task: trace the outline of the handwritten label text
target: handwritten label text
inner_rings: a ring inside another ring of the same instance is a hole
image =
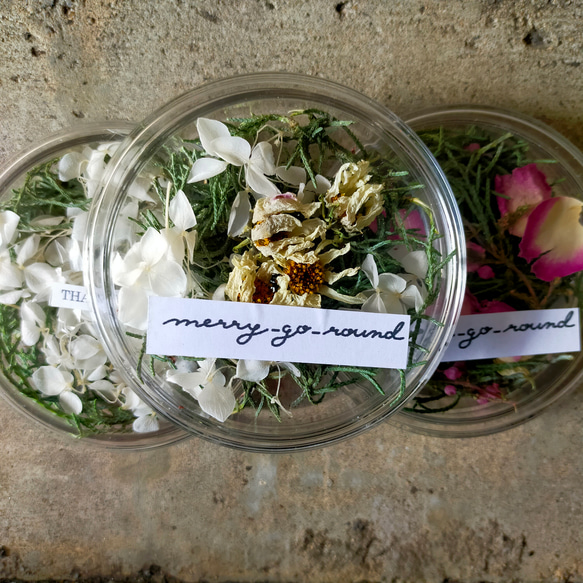
[[[492,314],[476,314],[461,317],[451,342],[443,358],[443,362],[492,358],[573,352],[580,351],[579,308],[508,312]]]
[[[271,361],[281,361],[389,368],[405,368],[407,363],[409,326],[409,316],[367,313],[359,311],[330,310],[217,301],[151,297],[149,303],[149,315],[147,353],[151,354],[231,358]]]

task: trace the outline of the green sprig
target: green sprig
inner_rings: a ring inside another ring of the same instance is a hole
[[[46,410],[53,416],[65,422],[71,427],[71,431],[81,437],[104,433],[119,433],[131,431],[131,425],[134,419],[133,413],[122,408],[123,403],[111,404],[97,397],[80,382],[75,374],[73,387],[81,401],[83,408],[81,415],[67,414],[60,407],[58,397],[42,395],[31,383],[32,375],[38,368],[47,364],[45,355],[41,349],[42,341],[33,346],[25,346],[21,340],[21,330],[20,305],[0,305],[0,369],[4,377],[15,390],[38,407]],[[28,172],[22,185],[12,190],[12,195],[0,203],[0,211],[10,210],[20,215],[17,243],[33,232],[41,236],[41,248],[57,237],[70,235],[72,224],[65,216],[65,209],[74,208],[86,210],[89,204],[83,184],[78,180],[61,181],[56,171],[57,160],[51,160]],[[56,308],[43,308],[47,317],[43,327],[50,332],[56,319]],[[35,225],[35,220],[45,216],[64,217],[57,225]]]
[[[494,138],[489,132],[472,126],[461,130],[441,128],[420,132],[420,137],[429,147],[441,166],[453,190],[463,218],[467,239],[485,249],[486,257],[484,262],[492,268],[495,277],[483,281],[476,273],[468,273],[468,288],[478,301],[500,300],[517,310],[543,309],[560,298],[571,305],[580,305],[583,298],[581,291],[582,274],[549,282],[540,281],[531,272],[529,263],[519,257],[518,238],[508,234],[506,223],[499,216],[496,198],[505,196],[494,190],[495,176],[510,174],[516,169],[532,162],[529,144],[508,133]],[[442,364],[409,410],[421,413],[444,412],[454,408],[463,397],[475,398],[481,395],[482,388],[495,384],[500,390],[502,399],[512,399],[513,392],[526,387],[537,388],[537,375],[548,367],[572,357],[566,354],[557,356],[534,356],[518,362],[506,363],[495,360],[465,362],[464,375],[458,380],[448,380],[442,372],[453,363]],[[456,387],[456,394],[448,397],[444,391],[447,385]],[[554,164],[556,160],[535,160],[539,164]],[[467,147],[477,143],[477,149]]]
[[[424,307],[431,304],[438,295],[442,269],[450,258],[440,256],[436,243],[441,236],[434,223],[431,209],[421,203],[419,197],[424,186],[412,180],[408,172],[402,170],[400,159],[365,148],[351,128],[353,121],[336,119],[328,113],[312,109],[281,115],[255,115],[228,119],[227,124],[231,135],[243,138],[253,145],[260,141],[271,141],[277,153],[277,164],[287,167],[298,165],[303,167],[312,183],[316,186],[316,174],[336,171],[340,164],[368,160],[370,164],[371,183],[381,184],[385,213],[377,218],[377,232],[367,228],[356,234],[347,233],[326,206],[321,195],[322,215],[333,238],[329,248],[340,248],[350,242],[350,252],[335,259],[331,267],[336,271],[361,265],[368,254],[373,254],[380,273],[402,273],[402,265],[387,253],[389,248],[400,244],[410,250],[423,249],[427,255],[429,267],[425,284],[429,293]],[[171,199],[179,189],[184,192],[191,204],[197,219],[198,240],[193,258],[184,265],[197,285],[196,297],[210,297],[219,286],[227,283],[231,270],[228,258],[235,253],[242,253],[253,246],[247,232],[238,240],[226,236],[230,210],[240,189],[243,169],[230,165],[222,173],[207,180],[189,184],[187,179],[193,163],[203,155],[201,144],[195,139],[189,146],[163,152],[154,162],[165,179],[171,183]],[[379,370],[369,368],[298,364],[301,376],[290,375],[301,393],[293,406],[305,400],[316,405],[329,393],[355,383],[365,383],[384,396],[384,391],[377,379]],[[237,409],[252,406],[258,415],[265,407],[280,419],[279,405],[273,401],[272,387],[264,382],[251,383],[245,380]],[[434,319],[410,310],[411,322],[410,350],[407,369],[414,367],[426,349],[417,342],[422,322],[436,323]],[[363,273],[334,283],[334,289],[345,295],[354,296],[371,287]],[[425,233],[406,228],[399,211],[404,209],[409,213],[417,210],[426,220],[427,228]],[[147,203],[142,203],[139,221],[143,228],[152,225],[153,208]],[[396,399],[404,398],[407,382],[406,371],[400,371]],[[322,295],[322,308],[337,309],[346,305]],[[154,186],[161,204],[166,204],[167,189],[155,181]],[[270,178],[283,193],[288,187],[275,176]],[[140,375],[145,367],[141,356],[139,369]]]

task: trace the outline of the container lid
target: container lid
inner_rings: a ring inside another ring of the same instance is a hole
[[[461,320],[453,342],[454,351],[449,351],[431,380],[395,420],[408,428],[427,434],[447,437],[480,435],[505,430],[534,417],[581,382],[583,358],[579,350],[580,336],[576,331],[583,279],[581,214],[583,210],[583,155],[576,147],[556,131],[537,120],[516,112],[481,106],[463,105],[422,111],[408,116],[407,121],[436,156],[452,186],[464,220],[468,249],[468,285]],[[469,327],[485,332],[468,346]],[[458,349],[466,339],[466,349]]]
[[[21,412],[56,431],[80,438],[84,441],[112,448],[139,449],[172,443],[189,436],[172,424],[160,418],[130,390],[107,356],[105,348],[93,323],[83,284],[82,251],[87,212],[108,160],[134,125],[124,122],[108,122],[81,126],[52,135],[14,157],[0,172],[0,339],[0,393]]]
[[[331,82],[299,75],[260,74],[237,77],[205,85],[180,97],[147,118],[112,159],[104,187],[91,209],[86,247],[89,252],[86,275],[97,324],[118,369],[124,371],[126,382],[152,407],[184,429],[215,442],[255,451],[286,451],[326,444],[358,433],[395,412],[430,378],[452,333],[462,301],[465,270],[461,221],[448,183],[424,144],[395,115],[358,93]],[[148,194],[136,199],[135,189]],[[136,228],[128,232],[128,219]]]

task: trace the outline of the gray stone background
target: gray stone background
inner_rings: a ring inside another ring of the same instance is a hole
[[[388,423],[350,441],[314,452],[277,456],[239,453],[194,439],[171,448],[139,454],[99,452],[54,436],[0,402],[0,579],[140,578],[144,580],[309,582],[583,582],[583,391],[579,390],[534,421],[500,435],[468,440],[435,439],[410,434]],[[569,0],[400,0],[318,1],[282,0],[0,0],[0,161],[48,133],[87,120],[123,118],[136,121],[179,94],[206,81],[239,73],[279,70],[319,75],[355,88],[401,114],[424,106],[467,102],[511,107],[540,118],[583,147],[583,3]]]

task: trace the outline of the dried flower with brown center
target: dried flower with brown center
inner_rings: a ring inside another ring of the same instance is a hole
[[[270,243],[280,241],[286,238],[289,234],[287,231],[283,231],[275,234],[273,236],[255,241],[254,243],[256,247],[268,246]]]
[[[324,281],[324,270],[322,264],[318,261],[311,264],[297,263],[290,260],[285,270],[285,274],[290,278],[289,288],[292,292],[299,295],[317,293]]]
[[[260,279],[256,279],[254,283],[255,291],[252,298],[252,303],[268,304],[272,301],[275,294],[276,288],[271,282],[266,282]]]

